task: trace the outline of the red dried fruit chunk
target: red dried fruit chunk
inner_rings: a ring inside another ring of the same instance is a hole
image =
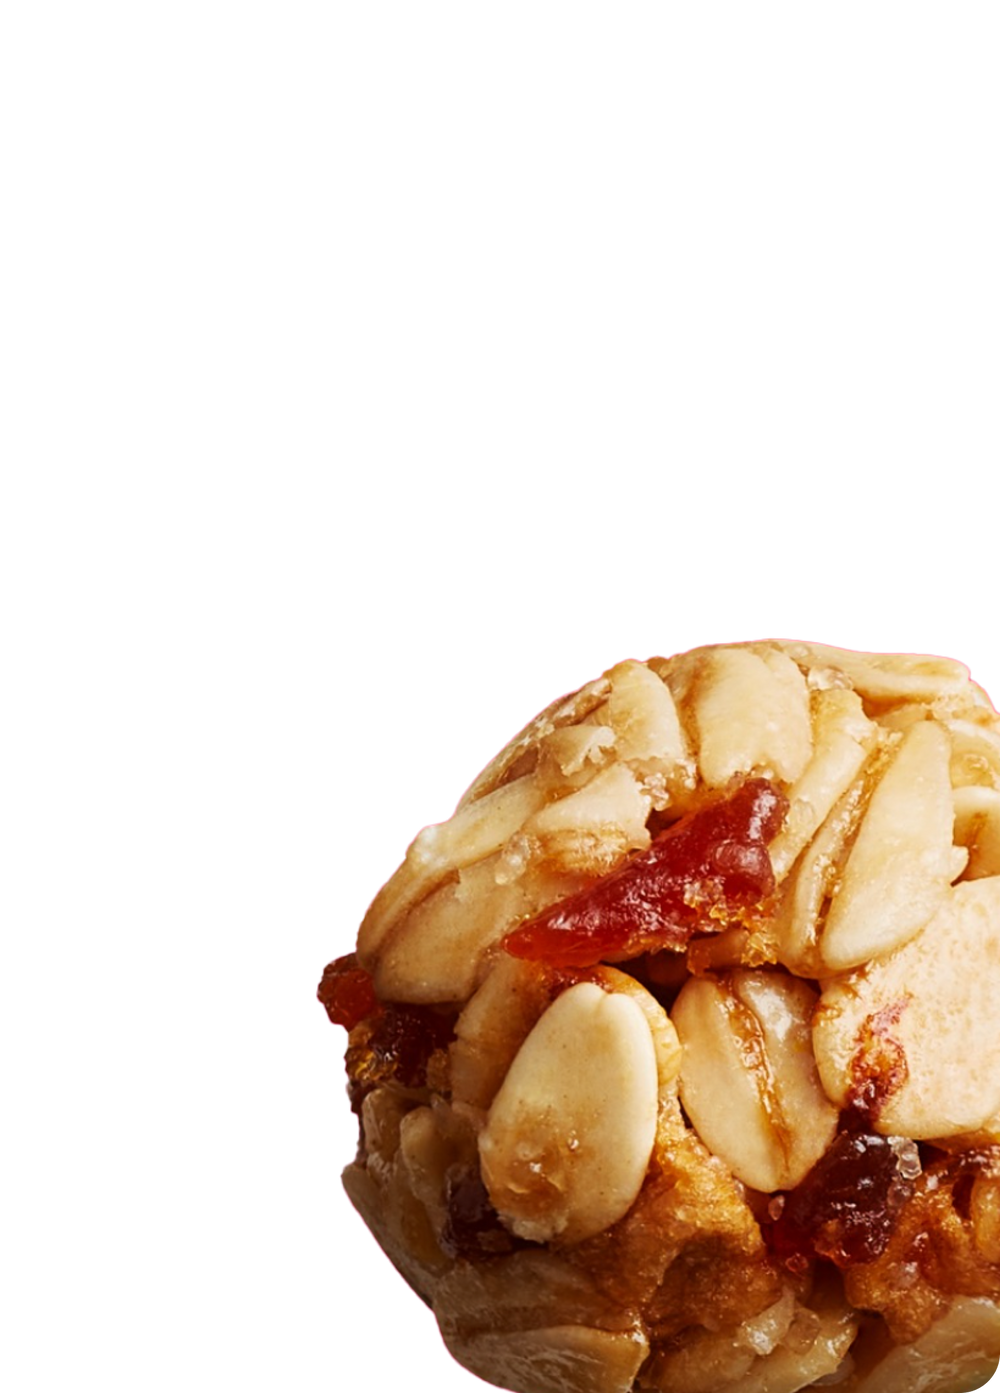
[[[372,1028],[362,1048],[370,1055],[372,1068],[380,1081],[390,1078],[407,1088],[418,1088],[425,1086],[427,1065],[431,1055],[435,1050],[446,1046],[453,1039],[454,1016],[441,1014],[428,1007],[388,1004],[372,1023]]]
[[[330,1020],[350,1031],[378,1006],[370,974],[359,966],[356,953],[340,957],[326,966],[316,995],[326,1009]]]
[[[715,932],[746,921],[774,889],[774,875],[766,844],[782,826],[788,806],[786,797],[767,779],[750,779],[730,796],[679,820],[658,837],[648,851],[635,856],[592,887],[571,896],[507,934],[502,945],[514,957],[544,961],[553,965],[585,967],[661,949],[682,950],[695,933]]]
[[[764,1230],[773,1254],[794,1271],[802,1271],[813,1257],[827,1258],[842,1268],[873,1261],[884,1252],[892,1233],[895,1216],[914,1188],[900,1173],[898,1153],[887,1138],[869,1132],[844,1130],[796,1189],[788,1193],[778,1219]]]
[[[408,1089],[421,1089],[426,1086],[428,1064],[435,1051],[445,1048],[453,1037],[455,1016],[429,1007],[378,1001],[370,975],[358,965],[356,954],[348,954],[327,965],[317,992],[332,1022],[345,1027],[350,1032],[346,1058],[349,1096],[356,1111],[371,1088],[389,1083]]]

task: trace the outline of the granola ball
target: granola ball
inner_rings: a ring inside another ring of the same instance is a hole
[[[346,1191],[389,1257],[434,1311],[449,1351],[477,1376],[516,1393],[783,1393],[832,1384],[849,1393],[958,1393],[983,1386],[1000,1361],[1000,716],[960,663],[937,657],[850,652],[809,643],[768,641],[703,648],[667,660],[627,661],[544,711],[477,777],[448,822],[422,830],[365,916],[354,952],[328,965],[318,993],[332,1020],[347,1029],[347,1090],[360,1124],[359,1154],[343,1173]]]

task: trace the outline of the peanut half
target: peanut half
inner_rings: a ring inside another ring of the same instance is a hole
[[[810,1023],[817,996],[807,983],[775,971],[737,971],[721,979],[693,978],[683,987],[671,1014],[682,1044],[680,1092],[683,1105],[702,1140],[747,1186],[766,1192],[793,1188],[829,1146],[836,1129],[837,1111],[823,1093],[811,1051]]]
[[[504,1222],[519,1236],[536,1241],[577,1242],[604,1230],[627,1212],[640,1190],[655,1142],[659,1085],[656,1047],[644,1011],[629,994],[605,991],[593,982],[580,982],[564,991],[542,1015],[524,1041],[492,1103],[478,1143],[482,1173],[491,1200]]]

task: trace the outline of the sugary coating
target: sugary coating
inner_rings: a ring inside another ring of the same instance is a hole
[[[1000,886],[1000,718],[960,662],[928,656],[855,653],[810,643],[762,641],[622,664],[540,713],[475,780],[448,822],[421,831],[362,922],[355,949],[327,966],[318,993],[332,1020],[347,1030],[348,1095],[361,1124],[358,1157],[344,1171],[345,1189],[390,1258],[436,1314],[447,1347],[473,1374],[517,1393],[782,1393],[831,1384],[848,1393],[960,1393],[982,1386],[1000,1361]]]

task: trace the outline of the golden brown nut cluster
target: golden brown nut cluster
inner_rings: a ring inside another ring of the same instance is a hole
[[[821,1384],[854,1393],[958,1393],[985,1383],[1000,1360],[1000,717],[960,663],[935,657],[855,653],[801,642],[765,642],[704,648],[666,660],[628,661],[541,713],[475,781],[448,822],[421,831],[362,923],[355,952],[327,967],[319,993],[332,1019],[348,1028],[348,1089],[362,1129],[358,1157],[343,1174],[346,1191],[394,1263],[435,1312],[448,1349],[475,1374],[518,1393],[791,1393]]]

